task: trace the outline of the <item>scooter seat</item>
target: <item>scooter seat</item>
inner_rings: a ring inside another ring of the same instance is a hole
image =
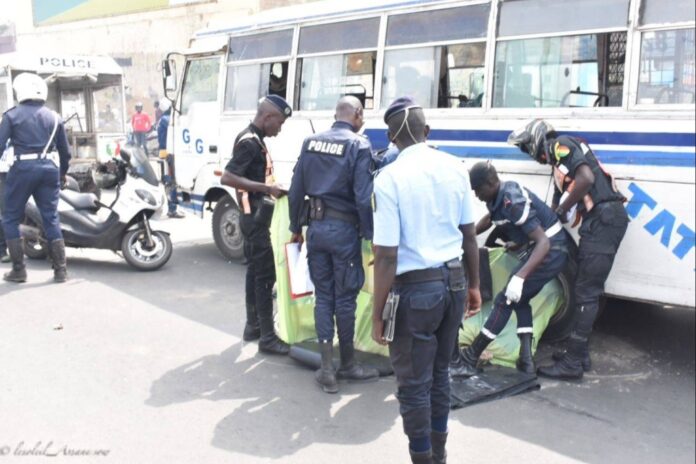
[[[68,203],[77,210],[95,210],[99,208],[98,197],[92,193],[81,193],[66,189],[60,191],[60,198]]]

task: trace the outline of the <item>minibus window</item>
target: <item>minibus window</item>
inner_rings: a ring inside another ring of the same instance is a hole
[[[696,13],[696,5],[693,0],[644,0],[642,4],[640,23],[641,25],[652,24],[659,24],[695,21]]]
[[[189,62],[184,79],[182,93],[182,114],[187,114],[194,103],[200,103],[213,102],[217,100],[217,94],[220,62],[220,58],[216,56],[211,58],[197,59]]]
[[[297,107],[301,110],[330,110],[334,108],[338,99],[345,95],[352,95],[360,99],[366,109],[372,109],[374,105],[374,73],[376,57],[376,52],[361,52],[315,57],[309,57],[302,59],[299,70],[298,97]]]
[[[228,71],[225,94],[225,111],[251,111],[256,110],[259,98],[272,94],[286,98],[287,76],[288,62],[276,62],[274,63],[260,63],[245,65],[229,66]]]
[[[694,29],[680,29],[643,32],[641,39],[641,52],[637,104],[695,104],[695,85],[696,81],[695,66],[696,62],[694,50],[695,46]]]
[[[485,43],[468,43],[454,45],[390,50],[385,53],[382,99],[382,107],[388,106],[391,101],[401,95],[410,95],[421,105],[426,108],[481,107],[484,89]]]
[[[247,60],[253,60],[274,57],[286,56],[290,55],[291,51],[293,33],[292,29],[283,30],[245,36],[238,36],[230,38],[229,47],[228,62]]]
[[[612,32],[612,33],[499,41],[496,48],[493,99],[493,106],[507,108],[622,106],[626,39],[626,32]]]
[[[380,18],[375,18],[366,19],[304,27],[300,30],[299,54],[325,53],[334,51],[366,49],[377,47]]]
[[[569,31],[586,31],[613,28],[626,28],[628,23],[629,0],[517,0],[502,2],[499,16],[498,37],[507,37],[551,33],[565,33]]]
[[[418,44],[481,38],[485,39],[487,32],[487,28],[490,9],[490,3],[475,5],[405,14],[395,15],[389,17],[386,42],[387,46]]]
[[[4,113],[7,109],[8,108],[7,95],[7,85],[3,82],[4,83],[0,83],[0,114]]]

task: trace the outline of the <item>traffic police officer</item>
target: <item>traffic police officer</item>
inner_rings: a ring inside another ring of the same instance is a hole
[[[540,366],[537,374],[548,377],[566,379],[582,379],[584,370],[590,367],[588,342],[599,307],[599,298],[628,225],[628,216],[623,205],[624,197],[617,189],[611,175],[605,171],[587,144],[579,139],[568,136],[558,136],[551,125],[542,120],[535,120],[509,136],[508,142],[517,146],[540,164],[552,164],[556,190],[553,207],[563,222],[567,222],[569,211],[576,209],[582,218],[582,224],[579,231],[578,269],[575,284],[575,297],[578,313],[569,341],[567,353],[555,355],[556,361],[552,366]]]
[[[460,360],[451,370],[451,375],[468,377],[477,373],[476,365],[481,354],[505,327],[514,309],[517,317],[517,332],[520,342],[519,357],[517,363],[518,370],[530,374],[536,373],[532,352],[533,323],[530,300],[540,292],[546,283],[558,275],[566,265],[567,253],[565,232],[554,212],[532,192],[513,181],[501,182],[491,161],[475,163],[470,172],[471,186],[478,198],[487,204],[488,213],[476,225],[477,235],[486,231],[494,224],[514,243],[513,247],[531,245],[531,250],[512,272],[506,288],[496,296],[492,312],[472,344],[463,351]]]
[[[63,282],[67,280],[65,246],[61,231],[57,209],[60,187],[65,178],[71,156],[63,123],[59,115],[44,106],[48,91],[46,83],[38,75],[23,72],[14,79],[13,87],[19,104],[5,113],[0,124],[0,147],[5,147],[9,139],[14,152],[14,162],[7,175],[5,187],[5,209],[3,213],[3,226],[12,263],[12,270],[4,275],[5,281],[26,282],[27,274],[23,259],[23,248],[18,225],[23,217],[27,200],[33,196],[41,215],[44,229],[49,245],[49,253],[53,262],[55,282]]]
[[[335,122],[330,130],[308,137],[305,141],[295,169],[289,193],[290,211],[290,230],[293,234],[292,242],[303,242],[302,230],[305,196],[309,197],[309,227],[307,231],[307,247],[310,275],[315,286],[316,301],[314,314],[322,361],[321,367],[314,377],[326,393],[338,392],[337,379],[366,380],[378,378],[378,371],[374,368],[363,367],[355,361],[353,344],[357,295],[365,282],[362,263],[361,238],[372,240],[372,212],[371,203],[372,185],[371,160],[372,152],[369,140],[355,133],[363,126],[363,108],[361,102],[353,96],[344,96],[336,105]],[[333,364],[334,316],[338,331],[341,365],[337,372]]]
[[[444,463],[446,459],[447,424],[450,407],[449,364],[464,310],[467,285],[461,257],[463,247],[469,281],[468,298],[470,310],[477,311],[482,303],[479,289],[478,256],[468,171],[458,159],[425,145],[425,120],[422,108],[407,96],[394,101],[386,111],[384,119],[389,127],[389,138],[400,150],[399,156],[376,175],[374,189],[374,279],[373,338],[377,343],[386,344],[382,314],[390,289],[399,295],[393,341],[389,343],[389,351],[398,386],[397,396],[413,463]]]
[[[290,347],[276,336],[274,329],[272,291],[275,280],[275,266],[269,228],[272,215],[272,197],[277,198],[286,193],[274,182],[272,160],[263,138],[276,136],[280,131],[283,124],[292,113],[291,107],[282,97],[271,95],[260,100],[254,120],[235,139],[232,156],[221,179],[221,184],[236,188],[238,203],[242,212],[240,223],[249,257],[246,278],[246,297],[247,319],[243,336],[246,341],[259,339],[259,351],[271,354],[287,354]]]

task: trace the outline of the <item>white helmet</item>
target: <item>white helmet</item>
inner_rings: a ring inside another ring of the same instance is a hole
[[[17,101],[21,103],[26,100],[40,100],[45,102],[47,98],[48,89],[44,80],[36,74],[24,72],[16,76],[13,83],[13,88],[16,94]]]
[[[159,104],[159,108],[162,112],[166,112],[171,108],[171,104],[170,100],[166,99],[162,99],[164,100],[160,100]]]

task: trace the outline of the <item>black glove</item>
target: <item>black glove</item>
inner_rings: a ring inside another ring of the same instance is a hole
[[[565,224],[568,222],[567,215],[566,211],[560,206],[559,206],[555,209],[555,213],[558,217],[561,222],[561,223]]]

